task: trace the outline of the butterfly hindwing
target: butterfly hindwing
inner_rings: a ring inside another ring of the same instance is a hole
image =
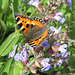
[[[33,28],[29,28],[29,29],[26,34],[23,35],[28,39],[26,40],[30,41],[35,40],[41,37],[43,32],[46,31],[44,29],[46,28],[43,27],[39,28],[36,24]],[[36,30],[36,28],[37,28],[37,29]]]

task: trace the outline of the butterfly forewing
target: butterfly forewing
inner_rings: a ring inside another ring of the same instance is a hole
[[[16,21],[19,27],[19,28],[22,32],[26,38],[26,42],[27,42],[32,46],[34,47],[35,45],[35,47],[39,45],[44,38],[48,35],[48,30],[46,30],[46,28],[43,23],[42,21],[37,18],[31,19],[33,18],[30,18],[18,13],[16,13],[15,16]]]

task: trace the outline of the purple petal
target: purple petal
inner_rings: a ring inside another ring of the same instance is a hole
[[[18,8],[21,9],[22,9],[22,7]]]
[[[8,58],[12,57],[11,58],[13,57],[15,53],[14,52],[10,52]]]
[[[63,53],[67,51],[68,50],[64,48],[67,48],[67,45],[65,44],[63,45],[62,45],[57,49],[62,53]]]
[[[13,50],[16,50],[17,46],[16,44],[13,48]]]
[[[27,57],[28,56],[27,51],[21,51],[21,53],[20,54],[25,57]]]
[[[55,57],[60,57],[60,54],[56,53]]]
[[[30,0],[29,3],[26,4],[31,5],[33,4],[33,0]]]
[[[44,58],[41,62],[42,65],[45,66],[47,65],[45,64],[48,64],[50,60],[49,58]]]
[[[12,6],[12,3],[9,4]]]
[[[19,43],[20,47],[22,47],[22,45],[23,44]]]
[[[50,28],[51,31],[55,31],[55,29],[52,25]]]
[[[9,53],[9,54],[8,58],[13,57],[15,54],[15,50],[16,52],[17,45],[16,45],[14,46],[13,47],[13,51]]]
[[[36,2],[40,3],[39,0],[36,0]]]
[[[60,31],[62,27],[61,25],[59,28],[60,29],[55,29],[55,33],[53,34],[57,34],[62,33]]]
[[[23,74],[24,75],[26,75],[25,71]]]
[[[61,17],[56,15],[57,16],[54,16],[55,19],[59,21],[60,21]]]
[[[49,64],[50,59],[51,61],[51,56],[50,58],[44,58],[41,62],[41,63],[43,67],[41,70],[42,71],[46,71],[52,68],[51,65],[53,64]]]
[[[48,65],[47,67],[42,68],[41,71],[43,72],[44,71],[48,71],[50,69]]]
[[[61,12],[56,13],[57,17],[58,15],[62,16],[64,14]]]
[[[61,22],[62,23],[66,22],[65,21],[65,18],[63,18],[59,17],[63,15],[63,13],[59,12],[57,13],[56,14],[53,18]]]
[[[20,54],[18,53],[14,56],[14,60],[19,61],[20,57]]]
[[[28,59],[23,57],[24,58],[20,61],[24,62]]]
[[[22,0],[23,4],[26,0]]]
[[[60,31],[62,27],[61,25],[58,30]]]
[[[62,46],[63,48],[67,48],[67,44],[63,44]]]
[[[65,18],[61,18],[60,21],[62,23],[66,22],[65,21]]]
[[[33,48],[33,46],[32,48],[29,44],[29,50],[32,50]]]
[[[38,7],[38,4],[40,4],[39,0],[33,1],[34,0],[30,0],[28,4],[27,2],[28,5],[32,5],[36,7]]]
[[[27,60],[28,55],[26,49],[25,51],[21,51],[20,55],[21,55],[20,59],[23,63],[24,62]]]
[[[60,45],[60,43],[56,43],[55,45]]]
[[[54,34],[59,34],[62,27],[61,25],[59,28],[60,29],[57,29],[52,26],[50,28],[51,31],[55,31]]]
[[[57,63],[54,63],[54,68],[58,67],[57,66]]]
[[[63,53],[62,54],[62,58],[64,58],[68,56],[68,54],[69,53],[65,52]]]
[[[23,48],[23,51],[26,51],[26,48]]]
[[[60,59],[57,64],[57,65],[61,66],[63,63],[63,59]]]
[[[63,60],[68,64],[68,60],[71,60],[69,59],[65,59],[67,60]]]
[[[72,8],[72,1],[71,0],[67,0],[66,5],[67,5],[71,6],[69,7]]]

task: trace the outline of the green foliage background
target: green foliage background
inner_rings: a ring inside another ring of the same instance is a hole
[[[16,23],[14,17],[14,13],[17,12],[19,12],[25,15],[32,16],[34,17],[35,16],[39,18],[41,18],[41,15],[37,15],[36,11],[37,9],[33,6],[31,6],[27,5],[27,4],[29,0],[27,0],[23,3],[22,4],[22,0],[13,0],[13,3],[12,0],[0,0],[0,75],[2,74],[3,75],[18,75],[22,69],[22,66],[20,61],[18,62],[14,61],[14,59],[12,58],[8,59],[8,56],[9,52],[13,50],[13,46],[19,43],[21,43],[24,41],[20,39],[23,39],[21,38],[26,39],[23,36],[19,37],[21,36],[13,37],[16,35],[15,32],[16,31],[18,30],[15,29]],[[75,0],[72,0],[72,8],[71,8],[68,6],[64,6],[63,4],[59,6],[59,12],[62,12],[63,13],[63,17],[65,17],[65,21],[66,20],[64,24],[59,23],[61,22],[55,21],[57,26],[55,27],[59,28],[57,27],[62,26],[62,30],[61,31],[63,32],[67,30],[69,30],[68,34],[67,34],[70,38],[69,43],[70,43],[68,47],[68,52],[70,57],[69,66],[70,64],[70,69],[71,69],[69,73],[65,73],[65,75],[69,74],[74,75],[75,75]],[[63,71],[64,72],[68,69],[64,68],[58,68],[53,71],[58,71],[62,70],[61,73],[61,75],[63,75]],[[44,0],[44,3],[43,1],[42,6],[44,6],[47,2],[49,0]],[[68,25],[68,28],[65,28],[65,25]],[[12,1],[13,5],[11,6],[10,4]],[[18,8],[22,7],[23,8],[22,10]],[[49,71],[48,73],[45,74],[50,75]]]

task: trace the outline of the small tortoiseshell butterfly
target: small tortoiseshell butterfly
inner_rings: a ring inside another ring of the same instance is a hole
[[[33,47],[35,47],[39,45],[44,39],[45,38],[46,38],[48,34],[48,30],[47,30],[45,25],[44,25],[42,20],[37,18],[30,18],[18,13],[15,13],[15,18],[20,30],[21,30],[24,35],[26,38],[26,42],[28,42],[30,46],[31,45]]]

